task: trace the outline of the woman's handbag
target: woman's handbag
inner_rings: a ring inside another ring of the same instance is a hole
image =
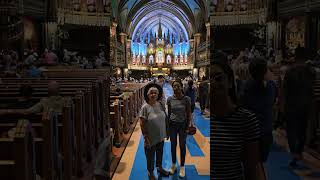
[[[197,131],[196,127],[194,126],[193,122],[191,122],[191,126],[188,127],[188,135],[193,135],[196,134],[196,131]],[[193,119],[193,118],[192,118]],[[192,121],[193,121],[193,120]]]

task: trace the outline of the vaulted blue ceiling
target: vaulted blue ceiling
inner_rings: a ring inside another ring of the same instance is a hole
[[[184,41],[188,40],[192,34],[198,33],[199,30],[207,20],[208,11],[207,6],[207,0],[119,0],[117,11],[119,15],[117,18],[121,31],[125,32],[134,40],[139,38],[144,40],[150,33],[155,34],[158,28],[160,19],[161,19],[161,24],[163,31],[163,33],[167,35],[168,30],[174,37],[178,39],[182,38],[183,42]]]

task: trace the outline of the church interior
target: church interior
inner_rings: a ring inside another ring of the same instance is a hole
[[[320,0],[80,0],[0,0],[0,180],[124,180],[170,179],[225,180],[320,180]]]

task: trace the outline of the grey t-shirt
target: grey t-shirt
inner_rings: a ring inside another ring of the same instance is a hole
[[[184,98],[179,99],[174,96],[172,96],[167,99],[168,108],[172,107],[171,108],[171,113],[169,118],[171,118],[168,120],[175,122],[187,122],[187,105],[191,106],[191,101],[190,97],[186,96],[182,97]]]
[[[166,138],[166,127],[165,114],[159,102],[155,103],[157,104],[152,105],[152,106],[147,103],[143,104],[139,114],[139,117],[144,119],[145,121],[145,130],[147,130],[149,138],[150,138],[150,145],[152,146],[160,142],[165,138]]]

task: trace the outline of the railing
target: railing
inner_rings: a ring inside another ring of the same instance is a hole
[[[189,63],[187,64],[170,64],[158,65],[154,65],[144,64],[138,63],[140,64],[128,64],[128,68],[130,69],[145,70],[147,70],[151,65],[154,68],[171,68],[177,70],[191,69],[193,66],[194,65]]]
[[[264,24],[266,21],[266,9],[264,8],[260,8],[262,9],[257,9],[245,11],[222,12],[218,12],[214,13],[213,19],[213,23],[216,25],[230,25],[249,24]]]
[[[61,24],[66,24],[64,23],[71,24],[79,25],[98,26],[110,26],[110,13],[100,12],[93,12],[79,11],[67,9],[58,8],[57,15],[58,13],[58,23]]]
[[[0,26],[0,41],[3,42],[12,41],[17,40],[22,37],[23,33],[23,24],[22,19],[14,24],[2,26]]]
[[[18,13],[18,9],[19,1],[15,0],[0,0],[0,15],[13,16],[14,16]]]

